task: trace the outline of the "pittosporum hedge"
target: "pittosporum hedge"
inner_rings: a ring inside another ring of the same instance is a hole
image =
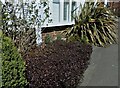
[[[2,58],[2,88],[24,88],[28,83],[25,77],[25,71],[24,73],[25,69],[25,63],[18,52],[17,49],[12,42],[13,41],[9,38],[4,36],[2,38],[2,56],[1,54]]]

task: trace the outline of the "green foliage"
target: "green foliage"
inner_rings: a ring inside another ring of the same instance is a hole
[[[41,28],[40,28],[43,23],[44,23],[46,19],[49,21],[48,16],[49,18],[49,10],[48,1],[46,0],[40,0],[40,3],[36,3],[34,0],[30,3],[26,2],[24,3],[20,3],[15,5],[9,2],[7,2],[4,4],[2,4],[2,12],[1,10],[2,16],[2,27],[1,27],[4,34],[12,39],[20,52],[24,52],[29,51],[32,47],[36,45],[36,38],[38,38],[40,33],[39,32]],[[41,16],[41,13],[45,14],[44,15],[44,17]],[[42,8],[42,10],[44,11],[40,12]]]
[[[61,40],[62,38],[61,34],[58,34],[57,37],[56,41],[57,40]]]
[[[88,1],[90,2],[85,2],[84,6],[80,5],[80,10],[78,14],[74,16],[75,22],[75,26],[74,24],[72,28],[68,28],[67,33],[66,31],[66,36],[68,41],[72,41],[76,40],[84,43],[92,44],[97,46],[101,46],[103,47],[109,44],[112,44],[117,42],[117,36],[116,32],[117,26],[117,18],[112,12],[109,8],[105,7],[100,7],[100,3],[98,2],[96,3],[92,2]]]
[[[2,88],[23,88],[28,84],[27,81],[25,77],[25,63],[18,52],[16,47],[14,47],[14,44],[13,44],[11,39],[7,37],[4,37],[3,35],[2,42]]]
[[[52,42],[53,41],[51,36],[48,34],[45,36],[45,44],[48,44]]]

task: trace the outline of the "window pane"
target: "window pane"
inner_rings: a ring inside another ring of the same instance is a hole
[[[60,20],[60,1],[58,0],[53,0],[53,22],[59,22]]]
[[[64,20],[70,21],[69,20],[69,2],[65,0],[64,5]]]
[[[53,0],[53,3],[60,3],[60,0]]]
[[[71,19],[72,21],[75,14],[76,11],[75,11],[77,7],[76,4],[76,2],[74,0],[72,3],[72,8],[71,15],[72,15]]]

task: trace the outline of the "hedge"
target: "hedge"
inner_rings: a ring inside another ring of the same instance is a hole
[[[24,88],[28,83],[25,77],[25,63],[21,57],[21,56],[17,50],[17,49],[12,42],[13,41],[9,38],[4,36],[2,38],[2,56],[1,54],[2,58],[2,88]]]

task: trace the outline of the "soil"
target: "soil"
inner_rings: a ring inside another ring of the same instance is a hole
[[[47,45],[43,48],[39,47],[35,47],[29,52],[24,56],[26,63],[26,76],[29,82],[29,88],[76,88],[77,84],[82,82],[83,78],[83,74],[84,72],[87,68],[89,64],[90,58],[90,56],[92,52],[92,46],[79,43],[80,42],[71,42],[67,43],[63,41],[56,41]]]

